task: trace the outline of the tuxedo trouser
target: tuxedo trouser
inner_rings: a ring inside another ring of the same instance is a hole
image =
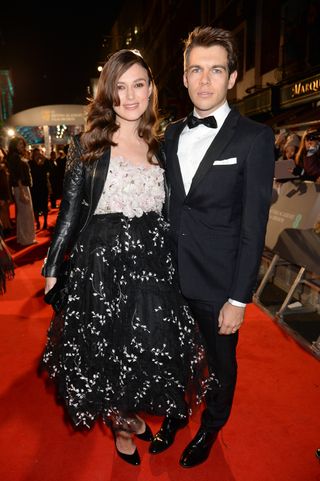
[[[214,373],[219,382],[206,394],[206,407],[202,414],[201,425],[205,430],[210,432],[220,430],[228,420],[231,410],[236,382],[237,376],[237,371],[236,348],[238,340],[238,333],[227,335],[223,335],[219,334],[218,320],[220,309],[224,303],[209,303],[201,301],[192,300],[188,300],[192,312],[198,325],[204,341],[208,363],[209,371]]]

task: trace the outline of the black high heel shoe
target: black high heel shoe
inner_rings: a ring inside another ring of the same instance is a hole
[[[132,465],[137,466],[141,464],[141,461],[139,453],[137,447],[134,452],[135,453],[129,454],[123,453],[120,451],[119,450],[116,443],[116,434],[112,429],[113,436],[114,438],[115,446],[117,453],[121,459],[122,459],[126,462]]]
[[[153,438],[153,434],[151,430],[151,429],[147,423],[145,423],[145,430],[143,433],[139,434],[135,434],[135,436],[141,440],[151,442]]]

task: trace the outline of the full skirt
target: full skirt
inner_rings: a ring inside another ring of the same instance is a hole
[[[88,227],[79,237],[71,253],[67,303],[62,311],[54,315],[48,334],[48,340],[41,363],[58,384],[58,397],[62,398],[75,425],[89,427],[100,416],[106,421],[111,417],[123,413],[142,411],[158,415],[167,415],[182,419],[186,417],[193,399],[200,400],[212,383],[216,381],[213,375],[207,376],[204,350],[197,327],[186,302],[179,290],[176,268],[172,256],[167,224],[161,216],[153,212],[131,219],[119,214],[95,215]]]

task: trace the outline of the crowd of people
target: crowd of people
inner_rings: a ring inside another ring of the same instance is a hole
[[[51,208],[57,208],[57,199],[61,199],[64,174],[66,162],[66,152],[62,149],[57,157],[55,151],[51,152],[50,159],[47,159],[39,147],[30,148],[23,137],[17,136],[11,139],[8,149],[0,148],[0,293],[4,293],[6,288],[6,280],[14,276],[14,268],[10,250],[6,244],[6,239],[16,237],[17,248],[23,248],[37,242],[36,237],[38,231],[48,228],[47,217],[49,210],[49,199],[51,203]],[[44,220],[41,227],[39,218],[41,215]],[[14,210],[9,208],[14,205]]]
[[[45,157],[43,150],[37,147],[29,148],[24,138],[18,135],[11,139],[7,152],[4,148],[0,148],[0,219],[4,236],[16,234],[18,244],[22,246],[30,245],[36,241],[36,230],[47,229],[47,216],[49,209],[49,201],[51,201],[51,208],[57,208],[57,199],[61,199],[64,173],[66,162],[66,153],[62,150],[57,158],[56,151],[52,151],[49,160]],[[15,215],[10,214],[10,204],[15,204]],[[43,216],[43,223],[40,227],[39,216]]]
[[[275,141],[276,160],[277,162],[276,167],[280,165],[282,161],[292,161],[291,164],[285,163],[287,170],[283,170],[279,180],[285,180],[291,178],[297,178],[301,180],[314,181],[312,182],[320,183],[320,129],[312,127],[304,131],[301,137],[296,133],[285,129],[278,134]]]

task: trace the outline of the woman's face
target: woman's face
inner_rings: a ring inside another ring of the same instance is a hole
[[[119,79],[116,86],[120,101],[120,105],[113,107],[119,122],[122,120],[131,122],[138,121],[142,115],[143,115],[147,108],[150,96],[152,91],[152,87],[149,83],[148,72],[139,64],[135,64],[129,68]]]
[[[294,158],[296,149],[295,148],[295,147],[290,145],[285,148],[285,155],[287,159],[291,159]]]
[[[25,142],[24,144],[23,140],[19,140],[17,143],[17,147],[16,147],[18,152],[21,154],[23,154],[25,151]]]

